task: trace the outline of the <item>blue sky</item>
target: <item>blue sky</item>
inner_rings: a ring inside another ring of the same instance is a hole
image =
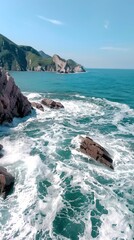
[[[5,0],[0,2],[0,32],[13,41],[18,44],[25,45],[29,45],[50,55],[57,54],[66,59],[71,58],[85,66],[91,68],[134,68],[134,0],[11,0]]]

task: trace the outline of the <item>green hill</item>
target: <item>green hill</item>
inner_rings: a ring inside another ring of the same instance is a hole
[[[0,66],[4,67],[5,69],[12,70],[18,70],[25,71],[27,67],[27,62],[26,60],[24,51],[20,48],[14,43],[2,35],[0,33]]]
[[[52,57],[46,54],[42,51],[38,51],[30,46],[20,46],[14,43],[10,40],[1,34],[0,35],[0,67],[2,67],[6,69],[6,70],[21,71],[53,71],[64,72],[68,73],[71,72],[84,71],[84,70],[81,65],[79,65],[71,59],[67,60],[67,61],[61,58],[57,55],[53,55],[58,57]],[[64,68],[63,70],[63,66],[64,64]]]
[[[54,64],[52,59],[53,58],[48,55],[45,55],[49,57],[43,58],[39,52],[30,46],[20,46],[12,42],[12,41],[0,34],[0,66],[5,68],[7,70],[21,71],[34,70],[38,70],[35,68],[41,67],[41,70],[48,70],[52,68]]]
[[[51,56],[45,53],[41,50],[40,52],[39,50],[39,53],[42,57],[46,59],[46,58],[50,58]]]
[[[25,55],[27,63],[27,69],[30,70],[37,70],[40,66],[41,70],[48,70],[53,66],[53,62],[52,57],[48,56],[50,57],[43,58],[40,54],[40,52],[39,52],[33,48],[29,46],[20,46],[20,47],[25,53]]]

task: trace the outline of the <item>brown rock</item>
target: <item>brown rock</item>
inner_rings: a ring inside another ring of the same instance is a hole
[[[4,122],[11,122],[13,119],[13,117],[23,117],[27,115],[31,112],[31,105],[27,98],[22,94],[20,90],[16,85],[13,78],[8,73],[1,69],[0,70],[0,124],[2,124]]]
[[[112,164],[113,162],[113,161],[110,156],[108,152],[100,145],[92,140],[91,138],[87,137],[83,138],[82,136],[81,139],[80,151],[85,154],[95,159],[95,160],[100,162],[106,165],[112,169],[114,169]]]
[[[50,108],[56,109],[63,108],[65,107],[59,102],[57,102],[55,101],[50,99],[44,98],[41,102],[42,104]]]
[[[42,111],[44,111],[44,110],[43,106],[39,103],[35,102],[31,102],[32,107],[34,107]]]
[[[1,166],[0,167],[0,193],[4,198],[8,195],[12,188],[14,184],[15,179],[8,171],[7,173],[7,169]]]

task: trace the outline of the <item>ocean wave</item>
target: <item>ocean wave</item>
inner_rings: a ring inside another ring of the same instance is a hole
[[[71,95],[70,101],[65,99],[61,101],[65,108],[58,111],[44,107],[44,112],[37,111],[23,121],[19,119],[14,119],[13,128],[1,127],[2,132],[1,141],[4,147],[4,156],[1,160],[1,165],[5,166],[15,176],[16,180],[15,188],[13,192],[4,202],[0,200],[1,209],[0,214],[1,219],[0,224],[1,231],[0,235],[1,239],[58,239],[79,239],[83,240],[94,239],[114,239],[119,238],[131,240],[133,236],[133,204],[132,193],[134,177],[133,164],[134,154],[132,146],[133,142],[132,136],[133,124],[124,121],[124,120],[133,118],[133,110],[129,106],[124,104],[111,102],[105,99],[93,98],[88,97],[77,99]],[[114,166],[115,170],[111,171],[104,166],[78,152],[79,140],[79,135],[88,135],[108,150],[114,161]],[[29,99],[40,101],[41,98],[46,95],[32,93]],[[57,95],[53,95],[55,100],[59,100]]]

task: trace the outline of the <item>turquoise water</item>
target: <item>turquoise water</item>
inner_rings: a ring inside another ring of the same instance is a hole
[[[61,74],[37,72],[12,72],[15,81],[30,101],[39,101],[44,97],[48,97],[61,102],[66,107],[58,111],[46,108],[44,113],[37,110],[24,119],[14,119],[12,127],[4,126],[0,128],[0,141],[4,146],[4,156],[1,160],[1,164],[6,167],[15,176],[16,182],[14,192],[4,201],[0,198],[0,239],[5,240],[9,239],[48,240],[52,239],[62,240],[66,239],[77,240],[88,240],[92,239],[103,240],[134,240],[134,129],[134,70],[111,70],[89,69],[87,73],[77,74]],[[104,166],[81,154],[77,151],[80,135],[88,135],[107,149],[111,155],[114,161],[114,172]]]

